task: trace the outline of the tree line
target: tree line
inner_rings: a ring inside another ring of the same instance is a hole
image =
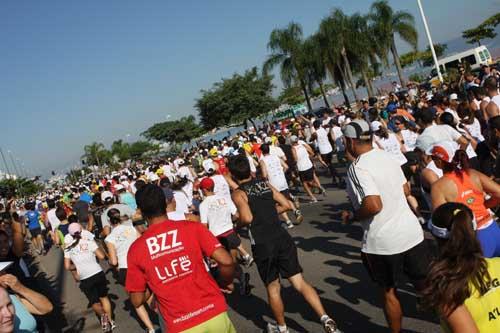
[[[366,87],[368,96],[375,96],[374,79],[382,74],[382,69],[394,64],[401,86],[406,84],[402,68],[417,62],[424,66],[432,65],[432,57],[429,49],[419,52],[417,48],[418,34],[415,25],[415,18],[407,11],[396,11],[384,0],[378,0],[373,3],[366,14],[356,13],[348,15],[339,8],[334,8],[319,24],[316,32],[305,38],[301,25],[291,21],[286,27],[274,29],[270,34],[267,46],[270,53],[263,64],[261,72],[256,66],[240,74],[236,73],[213,84],[211,88],[202,90],[194,105],[198,113],[198,122],[193,115],[181,119],[156,123],[141,134],[147,139],[175,143],[183,143],[198,137],[215,128],[231,125],[254,123],[254,119],[274,109],[282,103],[294,104],[305,101],[311,111],[310,95],[322,97],[326,106],[330,107],[326,92],[334,85],[326,83],[328,78],[342,91],[346,105],[350,103],[347,92],[351,91],[355,101],[360,101],[356,89],[360,85]],[[492,29],[498,25],[499,14],[495,14],[479,26],[483,34],[464,31],[463,37],[473,44],[479,39],[492,38]],[[86,147],[85,156],[90,162],[97,162],[95,156],[103,160],[110,156],[103,147],[97,147],[96,143]],[[277,68],[285,89],[276,100],[273,96],[273,76],[270,72]],[[400,56],[396,43],[397,37],[411,47],[411,51]],[[435,48],[439,57],[446,51],[446,44],[436,44]]]

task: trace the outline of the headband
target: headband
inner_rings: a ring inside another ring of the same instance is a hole
[[[435,237],[443,239],[448,239],[450,234],[450,232],[447,228],[439,227],[435,225],[432,223],[432,219],[429,219],[428,223],[428,227],[431,232]],[[477,222],[475,218],[473,218],[471,223],[472,223],[473,230],[476,231],[477,229]],[[455,209],[457,210],[454,210],[453,214],[454,218],[461,210],[460,209]]]

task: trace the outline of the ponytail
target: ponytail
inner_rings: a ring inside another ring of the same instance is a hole
[[[483,256],[481,246],[475,235],[475,224],[472,211],[463,204],[455,203],[447,203],[437,208],[432,217],[432,223],[436,225],[434,228],[445,230],[449,233],[445,237],[437,237],[440,250],[438,257],[432,262],[429,273],[425,281],[425,287],[422,293],[426,307],[438,310],[441,315],[448,316],[471,296],[470,283],[482,295],[486,294],[491,278],[487,269],[487,263]]]
[[[455,154],[451,162],[449,162],[443,161],[444,165],[443,166],[443,170],[445,173],[449,173],[453,172],[461,174],[461,171],[469,172],[468,171],[470,168],[468,160],[469,160],[468,156],[465,150],[459,149],[455,152]]]
[[[76,240],[64,250],[69,251],[76,247],[81,239],[81,232],[77,232],[72,235],[72,237]]]

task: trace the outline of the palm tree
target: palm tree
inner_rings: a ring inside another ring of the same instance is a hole
[[[286,88],[291,87],[294,80],[298,82],[304,94],[309,110],[312,110],[308,92],[305,72],[303,66],[302,46],[303,40],[303,34],[301,25],[291,21],[285,29],[275,29],[271,32],[268,44],[267,46],[271,53],[265,62],[262,70],[267,73],[273,68],[280,64],[280,76]]]
[[[81,158],[85,159],[87,164],[89,165],[93,165],[97,164],[100,168],[100,164],[105,156],[107,152],[105,149],[104,144],[96,142],[93,142],[92,144],[84,146],[84,154]]]
[[[391,51],[398,74],[401,85],[405,86],[405,81],[403,76],[403,72],[395,42],[395,35],[398,34],[401,39],[411,45],[415,51],[417,49],[418,35],[415,25],[415,21],[413,15],[406,11],[396,11],[395,13],[386,0],[378,0],[372,4],[370,12],[370,17],[373,22],[374,35],[378,42],[380,47],[387,51]]]
[[[323,56],[322,56],[320,40],[318,35],[312,35],[304,41],[303,46],[303,52],[302,52],[305,69],[310,80],[311,85],[315,82],[318,86],[322,95],[325,105],[329,109],[330,105],[326,96],[323,83],[326,76],[326,67]]]
[[[374,35],[373,27],[368,24],[369,20],[369,16],[356,13],[349,17],[349,39],[347,43],[347,46],[349,57],[355,63],[367,89],[368,95],[370,97],[375,95],[374,89],[372,85],[372,78],[370,74],[377,72],[370,69],[375,69],[380,65],[379,60],[385,63],[387,63],[386,53],[379,47],[376,41],[372,36]]]
[[[343,82],[348,82],[351,87],[355,100],[359,101],[356,91],[350,62],[347,56],[347,52],[346,45],[349,40],[350,29],[348,16],[345,15],[341,9],[337,8],[332,11],[331,15],[322,20],[319,30],[320,38],[324,46],[329,49],[329,53],[328,57],[330,61],[336,64],[339,67]]]

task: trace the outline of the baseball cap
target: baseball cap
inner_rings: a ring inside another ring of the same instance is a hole
[[[214,186],[215,185],[213,180],[209,177],[206,177],[202,179],[200,183],[200,188],[206,190],[213,190]]]
[[[458,100],[458,95],[455,93],[451,93],[449,97],[450,101],[453,100]]]
[[[292,135],[290,138],[290,141],[293,143],[298,142],[298,137],[296,135]]]
[[[368,140],[371,136],[371,132],[369,124],[364,120],[358,119],[356,119],[347,124],[343,130],[344,136],[348,138]]]
[[[81,233],[82,229],[81,225],[78,223],[71,223],[68,227],[68,233],[72,236],[73,236],[77,233]]]
[[[455,142],[451,141],[443,141],[436,143],[430,148],[426,151],[426,154],[438,158],[443,161],[450,163],[451,163],[456,152],[458,148],[458,146]]]
[[[395,111],[396,111],[397,107],[395,104],[391,103],[392,104],[388,104],[387,107],[387,111],[391,113]]]
[[[115,190],[118,191],[125,189],[123,188],[125,187],[121,184],[118,184],[114,186]]]
[[[272,138],[270,137],[266,137],[264,141],[266,143],[272,143]]]
[[[374,132],[378,131],[382,126],[382,123],[379,121],[372,121],[370,125],[370,129]]]

